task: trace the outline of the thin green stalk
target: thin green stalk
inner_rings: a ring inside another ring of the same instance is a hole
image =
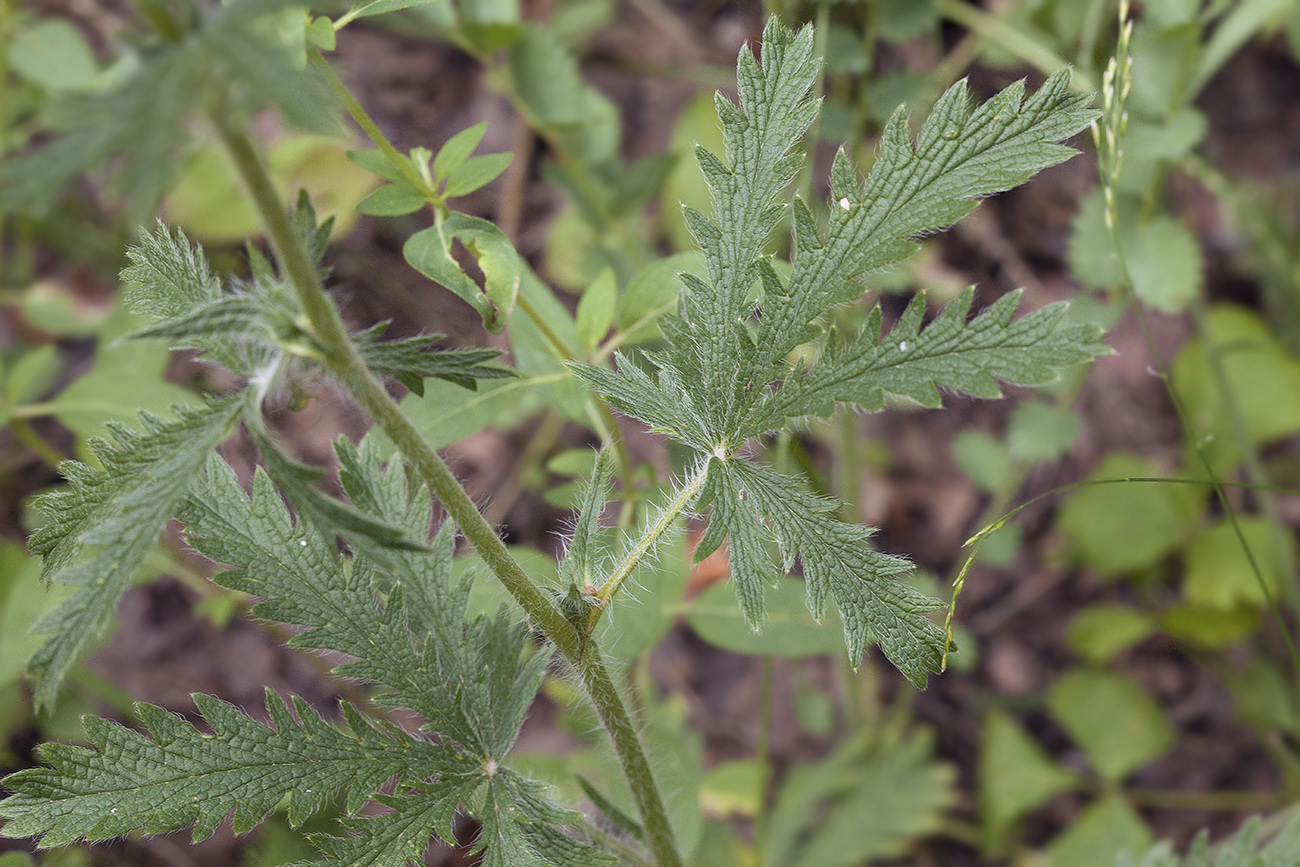
[[[411,164],[396,148],[383,133],[353,95],[330,64],[324,58],[315,46],[309,48],[309,57],[314,66],[321,70],[327,82],[356,123],[371,140],[416,188],[431,198],[436,198],[436,191],[430,188],[428,181],[417,172]]]
[[[648,527],[619,565],[598,591],[595,597],[598,603],[593,609],[590,626],[594,626],[614,595],[639,564],[665,534],[669,532],[677,519],[695,499],[702,489],[707,477],[707,467],[701,465],[693,477],[660,512],[653,524]]]
[[[635,727],[605,665],[602,653],[590,637],[584,644],[551,598],[522,570],[446,464],[367,367],[352,343],[336,307],[327,297],[319,277],[276,192],[264,163],[247,133],[235,130],[226,119],[218,117],[215,124],[262,218],[279,261],[287,273],[307,318],[307,330],[316,340],[325,363],[423,479],[461,531],[532,621],[574,666],[612,740],[641,815],[647,841],[659,867],[682,867],[664,805]]]
[[[1256,485],[1268,485],[1269,479],[1258,450],[1248,431],[1238,401],[1229,384],[1220,346],[1212,339],[1203,305],[1198,297],[1188,306],[1196,334],[1203,343],[1210,372],[1223,402],[1223,408],[1233,434],[1248,481]],[[1297,583],[1278,511],[1271,496],[1257,492],[1256,501],[1268,524],[1270,544],[1278,571],[1295,616],[1300,617],[1300,587]]]
[[[420,175],[395,147],[361,105],[317,48],[311,47],[310,60],[321,70],[329,84],[353,119],[367,136],[403,174],[405,178],[430,197],[431,203],[437,199],[437,193],[429,185],[428,180]],[[607,403],[598,396],[593,396],[610,434],[609,440],[617,452],[620,478],[629,497],[633,488],[633,468],[627,448]],[[517,303],[564,361],[574,357],[552,329],[524,297],[518,296]],[[620,524],[631,521],[635,514],[635,508],[629,499],[620,519]]]
[[[1193,792],[1153,789],[1129,789],[1124,791],[1124,797],[1136,806],[1169,809],[1205,811],[1271,811],[1286,806],[1290,801],[1284,792],[1233,791]]]

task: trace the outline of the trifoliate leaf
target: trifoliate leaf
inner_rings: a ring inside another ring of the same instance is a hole
[[[102,637],[112,619],[118,601],[212,451],[225,439],[243,404],[236,398],[199,409],[176,407],[174,420],[142,413],[143,432],[117,424],[108,426],[112,440],[91,440],[90,448],[103,470],[70,460],[59,467],[70,485],[66,491],[41,494],[34,503],[47,517],[47,523],[29,539],[29,550],[45,557],[42,572],[45,581],[79,587],[75,595],[35,623],[32,631],[50,636],[28,661],[28,672],[35,684],[34,699],[38,707],[53,707],[64,675],[91,643]]]

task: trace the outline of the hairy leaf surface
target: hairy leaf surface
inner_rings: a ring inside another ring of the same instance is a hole
[[[267,710],[274,727],[269,728],[215,698],[197,693],[193,698],[214,734],[208,736],[163,708],[137,702],[134,713],[151,737],[92,716],[84,720],[94,751],[57,744],[42,746],[42,756],[52,766],[27,769],[4,780],[16,794],[0,803],[0,814],[8,820],[2,834],[9,837],[42,835],[42,847],[60,846],[80,838],[103,841],[137,829],[156,834],[193,824],[193,840],[206,839],[233,808],[235,833],[247,833],[288,794],[290,823],[298,825],[334,792],[345,791],[350,808],[359,809],[380,782],[394,776],[415,780],[457,768],[462,762],[450,748],[413,738],[390,726],[374,727],[347,704],[343,708],[353,731],[348,733],[323,720],[296,696],[293,717],[285,703],[268,690]]]
[[[886,337],[878,307],[861,333],[844,340],[835,336],[806,355],[819,359],[805,369],[789,365],[790,352],[823,334],[817,323],[831,308],[859,297],[865,275],[911,254],[916,236],[949,226],[970,211],[980,197],[1010,188],[1075,153],[1059,143],[1093,120],[1088,95],[1069,92],[1069,71],[1058,72],[1028,99],[1020,82],[979,106],[972,105],[963,81],[945,91],[915,141],[901,107],[885,127],[871,174],[862,182],[842,149],[832,165],[830,215],[825,226],[796,198],[791,278],[781,278],[764,247],[785,208],[781,195],[802,164],[796,146],[819,110],[811,91],[818,69],[809,28],[795,35],[773,16],[763,33],[761,65],[747,49],[741,51],[737,70],[739,103],[715,99],[726,146],[725,158],[697,147],[697,157],[712,194],[713,216],[684,208],[686,223],[703,251],[704,276],[683,273],[678,313],[659,320],[670,347],[635,359],[616,355],[617,369],[573,364],[575,373],[607,397],[614,407],[697,449],[710,462],[699,505],[713,504],[711,525],[699,549],[707,553],[727,538],[737,598],[745,617],[758,629],[763,619],[763,590],[778,574],[766,551],[770,540],[780,544],[786,570],[801,560],[812,612],[820,615],[829,596],[843,616],[848,653],[855,663],[871,640],[918,686],[941,664],[944,635],[924,614],[942,606],[895,579],[911,567],[869,547],[871,530],[837,520],[835,504],[810,496],[800,483],[737,458],[746,441],[801,416],[831,414],[837,403],[878,411],[889,393],[937,408],[942,387],[985,398],[1000,397],[1000,381],[1037,386],[1055,380],[1063,369],[1109,350],[1096,343],[1096,329],[1068,326],[1060,304],[1013,321],[1019,293],[1009,295],[967,323],[974,290],[968,290],[924,330],[925,299],[918,297]]]
[[[112,440],[92,439],[89,447],[104,469],[69,460],[59,467],[69,484],[68,490],[41,494],[34,505],[47,515],[47,523],[30,538],[29,551],[44,556],[42,575],[48,581],[80,587],[79,591],[32,626],[34,632],[51,634],[28,661],[27,670],[35,685],[34,700],[38,707],[53,707],[63,676],[93,642],[102,637],[113,617],[119,599],[210,454],[227,435],[242,406],[237,398],[196,409],[176,407],[174,420],[142,413],[143,432],[113,423],[108,427]]]

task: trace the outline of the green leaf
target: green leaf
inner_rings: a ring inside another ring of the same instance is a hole
[[[553,134],[555,145],[587,166],[617,158],[619,138],[618,111],[609,100],[582,79],[576,59],[548,28],[526,24],[509,49],[508,69],[516,94],[537,125]]]
[[[882,335],[880,307],[873,308],[862,334],[848,341],[793,384],[786,385],[755,413],[744,432],[753,434],[778,425],[787,417],[806,414],[830,415],[833,401],[855,404],[870,412],[882,410],[886,392],[931,408],[941,407],[940,386],[977,397],[994,398],[1002,396],[997,380],[1026,385],[1044,385],[1058,380],[1061,370],[1112,350],[1095,342],[1096,328],[1065,324],[1065,304],[1050,305],[1012,322],[1021,292],[1009,293],[968,323],[964,321],[974,297],[972,287],[964,290],[923,332],[920,327],[925,309],[924,294],[917,294],[889,335]]]
[[[1173,217],[1157,216],[1148,222],[1140,224],[1133,234],[1125,238],[1125,254],[1135,294],[1140,301],[1157,310],[1167,313],[1179,313],[1195,296],[1203,277],[1203,265],[1199,244],[1188,228]],[[1127,249],[1128,237],[1132,240],[1132,250]]]
[[[805,232],[799,243],[810,255],[796,255],[789,291],[768,302],[759,339],[770,359],[778,359],[801,341],[806,324],[834,303],[856,297],[862,291],[853,278],[902,259],[916,247],[906,239],[950,225],[974,208],[976,198],[1021,184],[1036,171],[1069,158],[1075,151],[1053,143],[1076,133],[1097,115],[1087,107],[1091,96],[1070,92],[1068,69],[1053,74],[1035,94],[1024,100],[1024,83],[1015,83],[976,109],[971,107],[964,81],[949,88],[936,104],[914,144],[902,110],[896,111],[883,132],[879,154],[865,183],[859,184],[841,151],[832,170],[833,206],[824,239]]]
[[[66,600],[74,591],[70,587],[59,585],[43,590],[37,584],[41,564],[39,558],[29,555],[23,546],[8,542],[0,544],[0,686],[8,685],[22,676],[28,658],[42,642],[41,637],[30,632],[30,626]]]
[[[261,219],[226,148],[218,142],[210,142],[189,153],[167,195],[165,205],[170,220],[208,243],[235,243],[264,232]],[[335,233],[344,233],[355,223],[357,206],[376,188],[375,177],[348,161],[348,141],[335,136],[288,133],[277,138],[266,146],[267,167],[282,198],[291,202],[305,189],[323,212],[335,219]]]
[[[491,425],[503,430],[508,430],[541,406],[534,393],[536,388],[527,377],[503,381],[483,382],[474,392],[445,381],[435,380],[425,382],[423,397],[412,393],[402,401],[403,410],[434,448],[443,448]]]
[[[1069,626],[1066,638],[1069,647],[1089,662],[1096,664],[1105,664],[1120,652],[1150,636],[1158,627],[1155,619],[1147,613],[1126,606],[1116,605],[1093,605],[1076,615]]]
[[[681,286],[678,272],[689,272],[698,277],[703,274],[703,266],[697,253],[690,252],[675,254],[649,263],[634,276],[619,298],[616,320],[617,328],[623,333],[621,344],[630,345],[656,339],[662,335],[656,321],[677,307]]]
[[[90,715],[82,719],[95,751],[47,743],[41,754],[52,766],[25,770],[5,778],[5,785],[16,793],[0,803],[0,815],[8,820],[0,833],[8,837],[41,836],[43,849],[80,839],[105,840],[139,829],[153,834],[193,825],[192,839],[205,840],[233,808],[235,833],[242,834],[255,827],[287,794],[291,824],[299,824],[337,790],[345,790],[351,809],[358,809],[382,781],[399,774],[414,781],[457,766],[450,748],[411,738],[392,726],[374,727],[347,704],[343,708],[353,731],[348,735],[322,720],[302,699],[294,698],[294,712],[268,689],[266,707],[275,729],[266,727],[216,698],[195,693],[194,701],[215,734],[207,735],[161,707],[136,702],[134,712],[153,739]]]
[[[454,292],[479,312],[486,328],[494,332],[500,332],[514,303],[521,279],[521,266],[517,253],[508,238],[493,223],[453,211],[449,217],[437,221],[435,225],[412,236],[404,246],[404,256],[412,267]],[[481,288],[463,272],[452,254],[452,241],[461,242],[476,259],[486,278],[485,286]]]
[[[809,495],[796,480],[776,474],[757,465],[737,460],[723,462],[713,459],[708,466],[713,492],[714,520],[728,533],[732,578],[746,618],[755,621],[754,601],[744,601],[744,593],[758,598],[761,607],[764,585],[772,582],[776,571],[761,541],[768,531],[779,543],[787,571],[797,555],[802,561],[809,610],[820,619],[828,596],[833,598],[842,620],[849,660],[856,665],[872,640],[914,685],[923,689],[930,672],[938,672],[945,644],[944,631],[924,614],[941,609],[942,604],[897,579],[912,570],[909,562],[874,551],[868,543],[871,529],[835,520],[838,504]],[[766,516],[767,531],[759,523],[759,516]]]
[[[1057,460],[1067,453],[1077,437],[1082,427],[1082,422],[1078,415],[1067,409],[1038,402],[1026,402],[1018,406],[1010,416],[1007,433],[1007,448],[1012,457],[1027,464]]]
[[[578,304],[576,312],[576,327],[578,336],[585,348],[589,351],[594,350],[611,326],[617,302],[617,288],[614,271],[607,267],[600,275],[584,292]]]
[[[1265,845],[1260,847],[1261,820],[1257,816],[1251,818],[1235,833],[1215,845],[1216,855],[1212,856],[1207,831],[1201,830],[1189,848],[1185,860],[1177,855],[1169,841],[1163,841],[1145,852],[1140,863],[1127,853],[1116,856],[1115,867],[1214,867],[1288,867],[1300,861],[1300,819],[1293,818]]]
[[[144,63],[105,92],[67,93],[54,109],[54,127],[63,133],[33,152],[7,161],[0,167],[0,202],[2,206],[39,211],[49,206],[66,182],[117,157],[109,190],[132,200],[137,221],[152,213],[171,179],[172,154],[188,139],[187,119],[191,112],[219,101],[225,110],[249,114],[274,106],[288,125],[321,133],[338,132],[337,110],[330,92],[312,66],[300,64],[301,42],[290,46],[267,16],[280,15],[291,0],[239,0],[204,9],[197,30],[180,39],[154,46]]]
[[[918,733],[900,742],[857,736],[823,761],[796,768],[787,775],[771,812],[762,867],[851,867],[874,859],[903,855],[907,843],[938,828],[943,812],[953,800],[953,770],[932,760],[930,739]]]
[[[1057,525],[1066,537],[1069,553],[1107,578],[1149,567],[1180,548],[1190,536],[1200,515],[1206,492],[1195,486],[1154,482],[1116,482],[1086,486],[1074,492],[1057,513]],[[1160,475],[1153,466],[1133,455],[1113,453],[1106,457],[1091,475],[1089,481],[1132,478],[1151,478]]]
[[[462,166],[478,146],[486,132],[488,122],[484,121],[467,128],[453,135],[439,150],[434,160],[433,171],[435,180],[442,181],[447,179],[454,171]]]
[[[7,58],[10,69],[26,80],[51,91],[80,88],[90,84],[98,72],[98,64],[93,53],[78,30],[68,22],[60,19],[41,20],[29,27],[23,28],[12,35]]]
[[[1274,553],[1272,527],[1267,519],[1254,516],[1238,516],[1235,525],[1227,518],[1220,519],[1196,535],[1186,555],[1186,572],[1183,578],[1183,594],[1190,605],[1206,609],[1229,610],[1239,607],[1260,608],[1279,600],[1283,582],[1282,567]],[[1286,541],[1289,561],[1293,563],[1296,555],[1294,543]],[[1253,558],[1253,566],[1237,534],[1238,528]],[[1282,534],[1283,540],[1289,540],[1291,534]]]
[[[423,533],[411,538],[404,529],[353,508],[314,486],[324,475],[324,471],[291,459],[278,449],[261,419],[250,417],[245,420],[261,455],[268,475],[283,491],[299,512],[305,515],[327,534],[338,534],[354,545],[369,545],[373,543],[396,549],[423,550]]]
[[[1284,347],[1266,321],[1256,313],[1234,305],[1223,304],[1212,307],[1206,317],[1206,339],[1194,338],[1185,343],[1172,366],[1172,383],[1185,405],[1190,436],[1200,438],[1215,470],[1221,474],[1230,472],[1241,459],[1227,406],[1212,365],[1211,351],[1216,355],[1233,402],[1252,442],[1261,446],[1300,431],[1300,403],[1293,398],[1300,390],[1300,359]]]
[[[1097,670],[1077,669],[1066,674],[1053,685],[1049,694],[1049,706],[1055,718],[1083,750],[1092,765],[1107,782],[1118,783],[1139,767],[1157,758],[1173,746],[1176,733],[1158,704],[1134,681],[1126,676]]]
[[[1006,447],[994,438],[980,431],[967,429],[960,432],[953,438],[952,447],[953,456],[962,470],[978,488],[987,492],[996,491],[1011,478],[1014,468]]]
[[[560,562],[559,575],[563,586],[574,588],[583,593],[594,592],[602,577],[597,574],[598,554],[599,520],[610,493],[609,482],[615,468],[614,449],[607,447],[599,452],[590,480],[585,489],[568,552]]]
[[[466,195],[486,185],[497,178],[511,163],[513,155],[509,153],[496,153],[471,158],[454,170],[448,178],[443,195],[448,198]]]
[[[4,411],[37,400],[51,386],[59,375],[61,364],[57,348],[52,344],[45,344],[23,352],[2,375],[4,384],[3,389]]]
[[[473,391],[477,389],[478,380],[510,378],[517,375],[513,370],[488,363],[500,356],[500,351],[495,349],[432,350],[431,346],[444,336],[439,334],[424,335],[395,341],[377,342],[390,323],[381,322],[367,330],[354,334],[352,338],[368,368],[377,375],[395,377],[418,396],[424,395],[424,378],[442,379]]]
[[[309,18],[306,30],[306,37],[310,45],[325,51],[333,51],[336,47],[336,32],[332,21],[325,16]]]
[[[427,204],[427,197],[403,178],[397,182],[380,187],[355,206],[360,213],[375,216],[399,216],[416,212]]]
[[[175,418],[169,420],[142,412],[143,432],[116,423],[108,428],[113,440],[92,440],[89,448],[103,470],[70,460],[59,468],[69,482],[69,490],[41,495],[34,502],[48,520],[29,540],[29,550],[45,557],[41,573],[47,582],[79,587],[74,596],[36,622],[32,631],[50,635],[28,661],[28,672],[35,685],[34,700],[38,707],[53,707],[63,678],[93,642],[102,637],[111,622],[118,601],[213,449],[226,437],[243,404],[235,398],[200,409],[175,408]]]
[[[710,770],[701,781],[701,807],[708,815],[722,817],[733,815],[753,818],[759,811],[760,794],[763,788],[761,768],[755,759],[725,761]]]
[[[373,16],[406,9],[433,4],[442,0],[355,0],[346,16],[350,19]]]
[[[1027,813],[1059,794],[1075,787],[1079,782],[1076,774],[1060,766],[1050,758],[1039,744],[1010,717],[998,710],[986,715],[982,725],[979,782],[980,812],[985,834],[985,849],[999,850],[1003,846],[1014,823]]]
[[[1047,863],[1053,867],[1094,867],[1094,865],[1111,863],[1122,852],[1145,851],[1151,844],[1151,834],[1142,820],[1120,795],[1107,795],[1087,807],[1070,825],[1066,831],[1053,840],[1047,851]]]
[[[760,633],[755,631],[737,608],[734,594],[728,584],[715,584],[691,602],[687,612],[687,622],[698,636],[711,645],[736,653],[796,659],[838,652],[843,646],[843,631],[838,617],[829,616],[824,623],[817,622],[808,610],[805,600],[806,592],[802,582],[785,577],[764,591],[766,613]]]
[[[1180,312],[1195,295],[1203,278],[1203,264],[1198,243],[1189,230],[1173,217],[1161,215],[1148,219],[1139,217],[1140,204],[1135,198],[1121,197],[1117,204],[1117,231],[1134,292],[1141,302],[1163,312]],[[1069,249],[1070,268],[1086,284],[1100,289],[1120,286],[1123,280],[1110,231],[1106,228],[1104,199],[1098,191],[1085,197],[1075,217]]]

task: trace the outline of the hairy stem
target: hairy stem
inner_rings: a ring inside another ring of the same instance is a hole
[[[676,520],[695,499],[702,489],[707,476],[707,465],[700,465],[691,479],[661,511],[651,526],[647,528],[612,574],[599,589],[596,597],[600,603],[593,608],[592,620],[588,625],[593,627],[601,614],[621,586],[645,557],[671,528]]]
[[[277,257],[289,277],[326,364],[419,474],[481,557],[523,609],[529,618],[576,668],[601,719],[612,740],[640,812],[649,846],[659,867],[682,867],[663,803],[635,727],[594,642],[579,643],[578,634],[550,597],[522,570],[446,464],[367,367],[351,341],[337,309],[327,297],[318,274],[277,193],[259,153],[249,136],[218,117],[217,128],[260,214]]]

